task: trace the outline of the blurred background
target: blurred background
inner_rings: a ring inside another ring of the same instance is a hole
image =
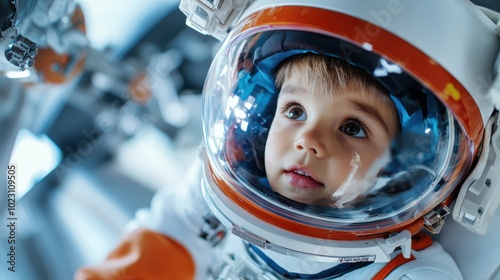
[[[38,279],[63,280],[72,279],[74,271],[81,265],[99,263],[117,243],[125,226],[139,208],[148,207],[153,194],[160,188],[176,186],[196,156],[201,139],[200,112],[200,95],[212,56],[219,44],[215,39],[200,34],[185,25],[185,16],[178,9],[178,1],[155,0],[133,1],[103,0],[98,1],[85,0],[78,1],[84,13],[87,37],[91,46],[81,73],[68,84],[39,88],[26,92],[29,97],[17,117],[25,120],[15,139],[13,151],[9,162],[17,167],[16,240],[16,273],[10,273],[5,262],[8,249],[9,228],[4,225],[4,217],[0,231],[1,279]],[[2,125],[14,120],[12,116],[0,118],[2,141],[6,139],[7,127]],[[0,95],[0,112],[6,112],[8,97]],[[10,84],[0,82],[4,90]],[[131,85],[136,85],[135,91],[130,89]],[[4,148],[0,155],[7,154]]]

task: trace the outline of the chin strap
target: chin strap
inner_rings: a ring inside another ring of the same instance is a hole
[[[386,264],[386,266],[381,269],[371,280],[380,280],[384,279],[392,272],[397,268],[402,265],[411,261],[415,260],[415,258],[412,254],[409,258],[405,258],[401,252],[394,258]],[[412,250],[420,251],[432,245],[432,238],[427,234],[422,231],[412,236]]]

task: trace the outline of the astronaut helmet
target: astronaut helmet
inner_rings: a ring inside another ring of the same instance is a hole
[[[476,163],[489,119],[495,109],[485,94],[490,85],[483,77],[490,77],[499,47],[494,24],[472,4],[458,1],[410,1],[397,4],[381,1],[280,1],[254,1],[236,22],[216,53],[205,83],[202,100],[202,124],[206,157],[203,190],[205,199],[217,217],[237,235],[254,245],[280,253],[318,260],[345,262],[367,261],[386,262],[394,250],[409,242],[411,237],[424,228],[434,233],[439,232],[451,201],[455,199],[462,183]],[[451,17],[421,17],[428,12],[458,15]],[[393,242],[397,234],[403,242]],[[457,29],[465,33],[456,37]]]

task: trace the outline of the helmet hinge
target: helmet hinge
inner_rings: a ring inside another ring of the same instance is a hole
[[[446,216],[450,214],[451,212],[450,208],[448,206],[444,205],[440,205],[433,210],[431,212],[424,216],[424,220],[425,228],[430,232],[434,234],[435,234],[439,233],[442,228],[443,227]]]

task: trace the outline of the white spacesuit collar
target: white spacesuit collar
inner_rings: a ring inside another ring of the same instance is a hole
[[[247,243],[246,247],[248,253],[252,259],[262,265],[266,266],[282,276],[282,277],[294,279],[330,279],[333,277],[339,277],[352,271],[370,264],[372,262],[362,263],[345,263],[341,264],[307,260],[291,256],[281,254],[268,250],[262,250],[256,246]]]

